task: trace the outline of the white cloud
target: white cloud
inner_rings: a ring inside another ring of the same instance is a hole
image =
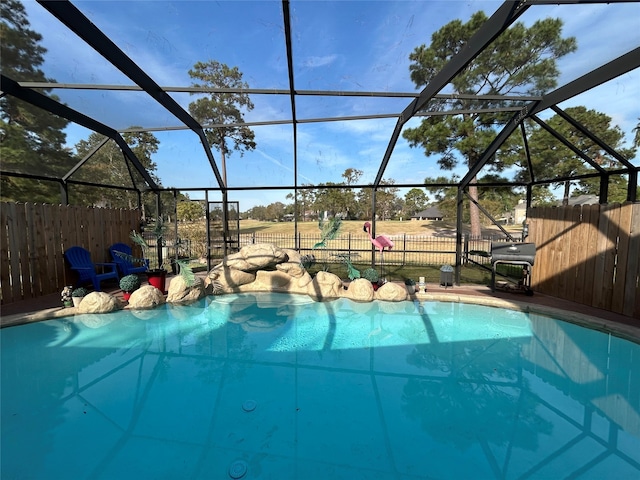
[[[301,65],[306,68],[316,68],[326,66],[331,64],[335,62],[339,55],[333,54],[322,56],[313,56],[307,57],[302,60]]]

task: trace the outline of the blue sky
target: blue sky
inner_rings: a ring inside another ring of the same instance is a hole
[[[239,68],[251,88],[288,89],[286,54],[280,1],[85,1],[73,3],[161,86],[187,86],[192,83],[187,71],[198,61],[213,59]],[[292,1],[290,7],[296,89],[314,90],[341,90],[411,92],[416,90],[409,77],[409,55],[417,45],[430,43],[431,34],[453,19],[467,20],[478,9],[490,16],[502,1],[346,1],[334,2]],[[394,129],[396,118],[342,122],[309,123],[298,125],[298,184],[338,182],[347,167],[363,170],[362,184],[373,181]],[[533,6],[519,19],[527,25],[548,16],[564,19],[563,35],[577,37],[579,51],[560,60],[559,86],[640,45],[640,3]],[[44,71],[57,82],[131,85],[131,81],[83,43],[33,0],[25,1],[31,27],[43,35],[43,45],[48,49]],[[255,126],[257,149],[242,156],[236,152],[227,161],[230,186],[293,185],[293,134],[291,125]],[[71,90],[55,90],[66,104],[119,130],[135,124],[146,127],[181,126],[180,122],[142,92]],[[155,159],[163,185],[175,187],[213,187],[218,186],[196,134],[188,130],[154,133],[161,143]],[[624,132],[629,142],[640,112],[640,74],[637,70],[559,105],[563,108],[580,105],[606,113]],[[298,119],[401,112],[410,99],[298,97],[296,106]],[[422,182],[425,177],[443,175],[436,161],[399,139],[384,176],[400,183]],[[287,120],[291,116],[288,96],[258,95],[252,98],[256,108],[245,116],[247,121]],[[283,201],[287,192],[270,191],[264,192],[231,192],[229,200],[239,200],[242,211],[259,204]],[[70,147],[91,132],[72,124],[67,130]],[[183,93],[170,94],[185,110],[194,97]],[[417,126],[418,120],[411,120],[407,127]],[[193,192],[192,198],[203,197]]]

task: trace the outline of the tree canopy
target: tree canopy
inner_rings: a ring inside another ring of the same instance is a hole
[[[597,172],[595,168],[569,148],[561,144],[546,130],[534,122],[530,122],[531,133],[528,141],[534,175],[539,179],[566,178],[551,185],[563,187],[563,203],[567,205],[572,181],[567,178]],[[600,139],[625,158],[630,159],[634,157],[635,149],[623,148],[624,134],[620,128],[612,124],[612,119],[603,113],[580,106],[565,109],[565,113]],[[561,135],[596,164],[604,169],[620,168],[620,164],[598,145],[587,137],[577,128],[556,114],[544,123]],[[627,180],[618,175],[611,177],[608,200],[621,202],[627,199]],[[574,180],[578,193],[598,195],[600,179],[598,177]],[[519,178],[524,179],[528,174],[521,172]]]
[[[575,38],[561,38],[562,22],[558,19],[549,18],[537,21],[529,28],[519,21],[503,33],[459,74],[450,83],[455,94],[491,95],[524,94],[538,95],[554,87],[559,73],[556,66],[557,59],[577,49]],[[504,113],[485,113],[482,109],[508,106],[511,102],[502,100],[482,101],[457,98],[453,100],[434,100],[431,107],[439,110],[459,109],[473,112],[456,115],[426,117],[417,128],[406,128],[402,134],[412,147],[422,147],[426,156],[439,155],[438,162],[442,168],[450,170],[457,166],[459,160],[464,159],[469,167],[476,164],[497,133],[494,125],[504,123],[506,118]],[[466,44],[487,19],[483,11],[478,11],[465,23],[455,19],[433,34],[430,46],[420,45],[410,55],[410,76],[417,87],[425,87]],[[522,142],[512,136],[502,147],[500,151],[489,165],[489,169],[498,172],[517,161]],[[472,203],[471,212],[472,235],[476,236],[480,234],[479,212]],[[469,192],[472,198],[479,199],[476,187],[470,187]]]
[[[248,94],[214,91],[208,95],[198,99],[189,104],[189,113],[205,127],[205,132],[208,142],[218,148],[221,158],[223,182],[227,184],[226,158],[235,150],[242,153],[246,150],[254,150],[256,146],[254,133],[247,125],[240,125],[244,120],[242,109],[249,111],[253,110],[254,106]],[[242,74],[237,67],[230,67],[213,59],[206,62],[197,62],[188,73],[195,81],[191,84],[195,87],[215,89],[229,89],[248,88],[248,84],[242,80]]]
[[[3,169],[14,172],[23,173],[37,172],[41,176],[59,178],[73,166],[74,162],[70,152],[63,147],[67,137],[63,131],[68,123],[65,119],[53,115],[39,108],[8,95],[0,97],[0,153]],[[29,81],[52,82],[41,69],[46,51],[40,44],[42,36],[31,29],[24,7],[18,0],[8,0],[0,3],[0,53],[3,74],[15,81]],[[59,189],[55,182],[35,181],[17,177],[1,176],[1,199],[12,201],[30,201],[54,203],[59,202]],[[39,93],[58,99],[50,93],[50,89],[38,89]]]

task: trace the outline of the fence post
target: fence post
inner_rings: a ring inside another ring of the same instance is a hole
[[[469,235],[465,233],[463,237],[464,239],[463,254],[462,259],[462,263],[464,264],[468,263],[469,247]]]
[[[403,253],[402,262],[402,266],[406,265],[406,233],[403,233]]]
[[[348,232],[348,258],[351,258],[351,232]]]

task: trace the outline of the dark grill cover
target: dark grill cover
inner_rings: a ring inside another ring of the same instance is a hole
[[[536,252],[535,243],[491,243],[491,259],[492,263],[499,261],[523,261],[533,265]]]

